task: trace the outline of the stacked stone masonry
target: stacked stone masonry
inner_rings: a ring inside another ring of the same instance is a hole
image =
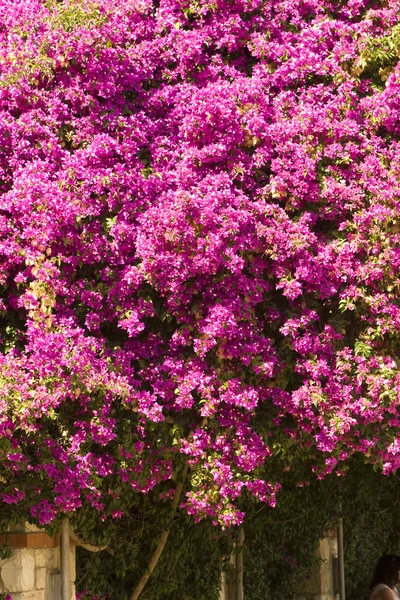
[[[0,593],[9,593],[13,600],[61,600],[60,555],[59,545],[54,547],[34,547],[12,548],[12,556],[7,559],[0,561]],[[70,554],[71,594],[71,600],[75,600],[75,547],[71,547]],[[47,541],[52,539],[48,537],[43,546],[53,545]],[[29,544],[29,534],[35,535],[35,531],[28,531],[28,546]],[[8,536],[12,539],[18,539],[17,536]],[[38,540],[42,537],[37,535],[34,539]]]

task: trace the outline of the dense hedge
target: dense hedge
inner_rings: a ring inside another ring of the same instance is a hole
[[[276,509],[254,507],[248,510],[245,526],[246,538],[244,557],[245,597],[249,600],[274,600],[278,598],[287,599],[300,592],[311,571],[318,566],[317,549],[319,541],[330,528],[336,525],[338,502],[338,481],[329,477],[324,481],[314,481],[310,486],[298,487],[293,483],[287,482]]]
[[[379,557],[385,553],[400,553],[399,529],[400,525],[400,482],[397,476],[385,477],[356,460],[344,478],[328,477],[324,480],[313,481],[309,486],[297,487],[294,482],[287,481],[276,509],[249,507],[246,522],[245,571],[245,591],[247,600],[275,600],[279,598],[290,598],[300,592],[312,569],[317,567],[315,553],[320,538],[331,528],[336,527],[341,502],[344,529],[345,580],[347,600],[369,600],[369,585],[375,565]]]
[[[169,508],[167,503],[162,503],[152,495],[142,497],[140,502],[111,527],[102,532],[102,537],[96,537],[96,531],[87,531],[87,537],[98,542],[106,540],[113,552],[112,556],[106,551],[95,554],[81,548],[77,549],[77,588],[81,598],[89,600],[105,596],[110,600],[127,600],[141,576],[145,571],[160,534],[168,519]],[[218,600],[222,571],[226,568],[233,547],[234,531],[224,532],[213,526],[211,522],[204,521],[197,524],[182,509],[174,519],[166,548],[148,584],[142,594],[143,600]]]
[[[400,539],[399,535],[400,521],[400,481],[398,476],[392,477],[383,477],[370,469],[364,467],[360,467],[356,477],[350,478],[343,485],[344,532],[346,585],[346,599],[351,600],[369,600],[369,584],[371,580],[374,567],[379,557],[385,553],[394,553],[400,555]]]

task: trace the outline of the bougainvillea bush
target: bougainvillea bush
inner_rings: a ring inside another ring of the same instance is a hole
[[[23,510],[41,525],[90,505],[102,520],[121,517],[120,494],[143,493],[161,484],[168,499],[187,463],[188,483],[181,505],[198,519],[206,516],[226,527],[242,520],[234,501],[244,492],[273,505],[278,484],[268,469],[269,457],[290,452],[311,458],[316,473],[344,472],[347,457],[360,452],[388,474],[398,469],[400,287],[400,225],[399,218],[400,1],[334,0],[63,0],[0,0],[0,342],[0,458],[1,498],[6,510]]]

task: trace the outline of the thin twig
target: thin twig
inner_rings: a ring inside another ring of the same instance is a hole
[[[296,517],[281,521],[275,521],[277,520],[271,521],[265,521],[265,523],[274,524],[283,524],[299,520],[303,518],[313,510],[313,507],[300,515]],[[267,506],[268,505],[265,505],[255,514],[253,518]]]

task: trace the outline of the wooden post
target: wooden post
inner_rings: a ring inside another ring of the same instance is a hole
[[[242,525],[238,532],[236,546],[236,600],[244,600],[243,574],[243,557],[244,535],[244,529]]]
[[[339,515],[340,515],[337,528],[338,548],[339,577],[339,594],[340,600],[345,600],[345,579],[344,556],[344,540],[343,527],[342,508],[342,504],[340,501],[339,508]]]
[[[69,520],[65,517],[62,522],[62,526],[60,540],[60,553],[61,587],[61,596],[62,600],[71,600],[70,564],[70,550],[69,527]]]

